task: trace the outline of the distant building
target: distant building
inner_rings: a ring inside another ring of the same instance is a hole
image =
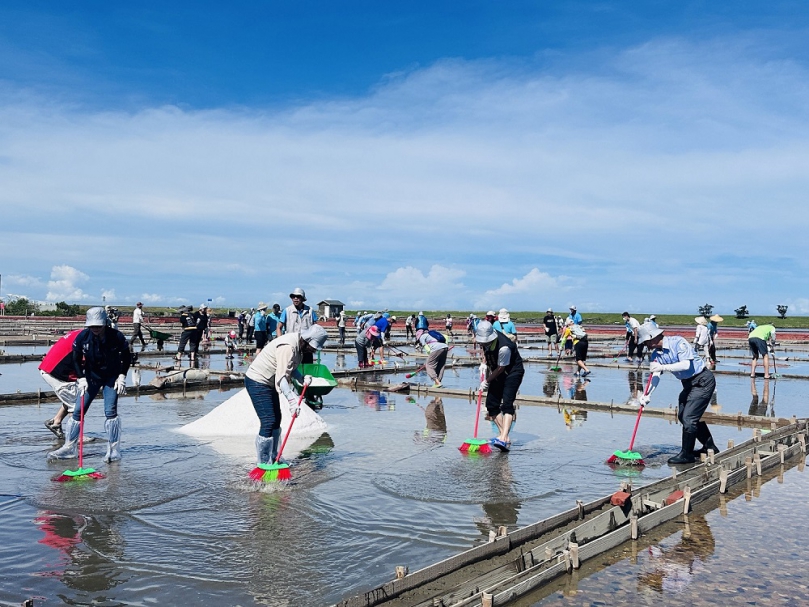
[[[43,312],[50,311],[56,311],[57,307],[55,303],[39,301],[34,303],[38,310]]]
[[[345,304],[338,300],[324,300],[318,303],[318,313],[319,317],[328,319],[329,318],[337,318],[342,310],[343,311]]]

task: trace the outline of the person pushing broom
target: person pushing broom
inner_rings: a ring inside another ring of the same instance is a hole
[[[480,386],[480,390],[487,391],[486,402],[487,412],[499,429],[499,435],[491,441],[492,445],[505,452],[510,450],[511,444],[509,434],[515,413],[514,403],[524,375],[524,366],[516,344],[503,334],[496,331],[489,321],[481,321],[475,331],[475,338],[482,348],[487,372]]]
[[[663,372],[668,371],[681,381],[683,388],[678,397],[678,418],[682,424],[682,444],[680,453],[668,460],[668,464],[673,465],[694,463],[700,453],[706,453],[711,448],[715,454],[719,452],[706,423],[701,418],[706,409],[715,390],[716,383],[714,375],[699,356],[695,356],[690,344],[681,336],[664,337],[664,330],[645,322],[638,330],[638,341],[650,350],[650,371],[653,377],[648,393],[640,397],[639,402],[643,407],[649,403],[651,394],[655,389]],[[703,444],[699,451],[694,451],[697,439]]]

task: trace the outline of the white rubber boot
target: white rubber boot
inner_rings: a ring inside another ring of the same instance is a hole
[[[264,437],[260,435],[257,435],[255,441],[257,456],[257,464],[270,464],[274,461],[275,453],[277,450],[277,446],[274,437]]]
[[[104,462],[111,462],[118,461],[122,458],[119,450],[120,438],[120,432],[121,426],[120,417],[117,416],[113,418],[105,420],[105,427],[108,437],[108,445],[107,452],[104,458]]]
[[[48,459],[72,459],[78,457],[77,448],[77,442],[79,435],[80,427],[80,423],[74,420],[71,414],[67,419],[65,430],[65,442],[62,447],[47,454]]]

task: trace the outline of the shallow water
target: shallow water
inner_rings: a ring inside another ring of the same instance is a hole
[[[260,492],[244,479],[253,462],[252,438],[246,438],[240,455],[224,455],[209,443],[173,431],[205,414],[234,392],[196,392],[121,398],[123,461],[107,467],[101,460],[105,449],[102,406],[94,402],[87,421],[88,434],[99,439],[88,444],[86,462],[108,474],[104,480],[54,484],[50,479],[75,463],[48,464],[44,455],[56,445],[41,422],[54,413],[56,403],[0,408],[0,475],[4,479],[0,504],[6,519],[0,533],[3,545],[0,601],[16,604],[33,595],[57,602],[92,602],[99,605],[186,604],[190,592],[197,604],[325,605],[391,579],[396,565],[408,565],[412,571],[485,540],[491,528],[522,526],[614,490],[627,474],[642,484],[671,474],[662,462],[679,448],[679,427],[665,420],[644,418],[635,447],[650,464],[642,470],[611,470],[603,462],[615,449],[625,449],[634,419],[630,416],[533,406],[521,407],[514,431],[512,453],[473,458],[463,456],[457,449],[473,433],[475,404],[466,399],[431,399],[369,391],[356,393],[338,388],[326,396],[322,415],[330,428],[293,466],[293,484]],[[531,364],[521,390],[528,395],[561,390],[594,400],[624,402],[631,397],[629,372],[597,368],[589,383],[574,381],[570,373],[549,373],[545,364]],[[779,379],[777,411],[800,408],[805,381]],[[749,397],[749,378],[719,377],[719,401]],[[449,387],[476,387],[476,368],[448,369],[443,382]],[[657,405],[676,400],[680,382],[666,376],[652,400]],[[716,443],[749,438],[752,431],[715,426]],[[34,364],[18,365],[33,370],[33,377],[19,377],[27,392],[42,383]],[[405,379],[401,374],[378,376],[394,383]],[[492,426],[481,422],[481,436],[491,436]],[[634,390],[643,378],[632,375]]]

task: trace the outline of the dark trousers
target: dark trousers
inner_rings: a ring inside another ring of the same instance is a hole
[[[702,426],[708,426],[699,420],[709,404],[716,387],[715,377],[711,371],[707,368],[691,378],[682,381],[683,388],[678,398],[678,418],[682,424],[684,432],[699,434],[703,434]]]
[[[515,412],[514,403],[525,372],[512,372],[507,375],[501,375],[493,382],[489,386],[486,399],[486,404],[487,412],[490,417],[495,417],[500,413],[513,415]]]
[[[253,342],[252,341],[253,336],[254,332],[254,326],[247,325],[246,341],[249,343]]]
[[[141,345],[145,346],[145,341],[142,334],[141,323],[133,323],[133,334],[130,340],[130,344],[133,344],[136,338],[140,338]]]

